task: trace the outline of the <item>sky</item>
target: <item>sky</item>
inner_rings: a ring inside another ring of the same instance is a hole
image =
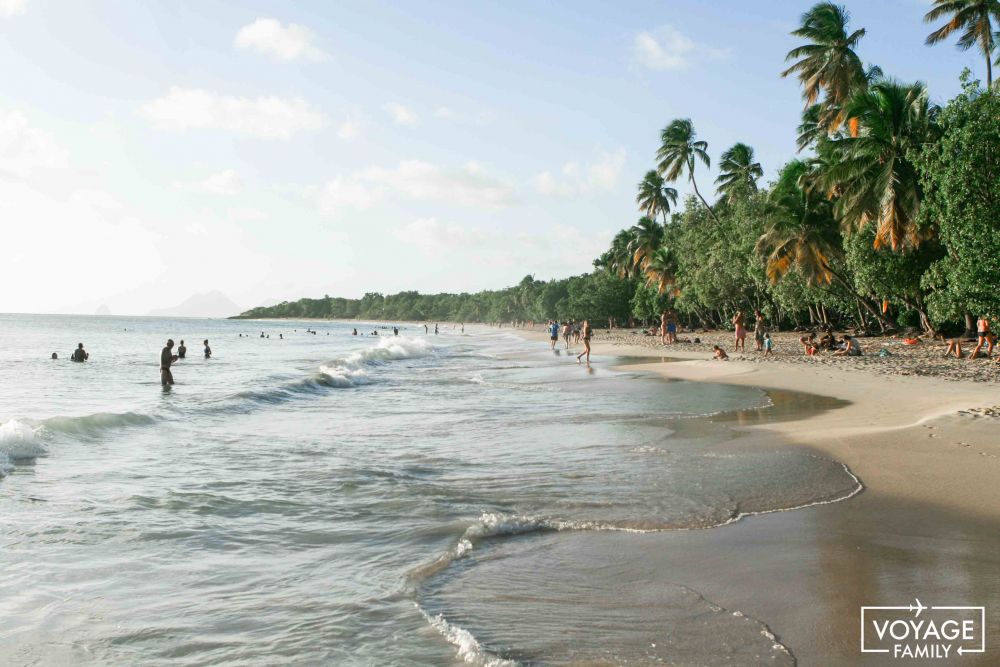
[[[811,2],[722,0],[539,3],[524,1],[255,1],[0,0],[0,223],[2,230],[0,312],[92,312],[104,304],[115,314],[141,314],[176,305],[193,294],[218,289],[242,307],[323,294],[356,298],[370,291],[472,291],[510,286],[529,273],[541,280],[585,273],[618,230],[636,222],[635,185],[654,164],[659,133],[673,118],[690,117],[713,158],[738,140],[753,146],[769,180],[795,153],[794,138],[802,103],[796,81],[780,78],[786,52],[800,42],[789,34]],[[924,80],[934,101],[943,102],[959,91],[958,75],[967,66],[983,77],[982,57],[947,44],[925,47],[927,0],[846,1],[854,26],[867,28],[858,53],[899,80]],[[702,168],[695,175],[703,192],[712,192],[713,171]]]

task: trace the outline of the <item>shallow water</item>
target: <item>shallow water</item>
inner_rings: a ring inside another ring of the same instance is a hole
[[[509,660],[556,664],[568,661],[738,663],[751,653],[780,665],[790,658],[761,621],[722,608],[681,583],[642,593],[643,605],[620,608],[556,566],[544,580],[520,579],[501,616],[524,620],[501,628],[483,605],[504,586],[504,561],[557,537],[604,530],[622,534],[719,526],[750,514],[838,500],[857,491],[858,482],[841,464],[787,449],[735,452],[723,445],[734,437],[730,424],[760,420],[774,409],[771,397],[757,389],[661,380],[611,369],[607,358],[586,369],[567,356],[504,332],[470,327],[468,336],[445,326],[438,337],[412,325],[398,337],[352,337],[350,324],[0,315],[0,517],[0,662],[191,664],[439,664]],[[187,340],[189,358],[175,366],[173,390],[161,390],[156,366],[165,337]],[[78,340],[92,352],[86,365],[67,361]],[[570,628],[591,638],[585,642],[560,641]],[[658,632],[665,638],[656,648],[637,645]],[[211,339],[213,359],[200,358],[203,338]]]

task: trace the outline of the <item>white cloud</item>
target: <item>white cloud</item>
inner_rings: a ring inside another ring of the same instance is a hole
[[[232,196],[240,193],[243,188],[243,181],[237,171],[229,169],[213,174],[202,180],[191,182],[174,182],[173,186],[177,189],[205,194],[225,196]]]
[[[371,167],[356,171],[348,176],[338,176],[318,189],[317,202],[321,212],[327,215],[336,215],[346,208],[369,209],[383,199],[398,196],[415,200],[434,201],[475,207],[498,208],[513,203],[515,193],[513,187],[501,179],[486,173],[478,163],[471,162],[461,167],[445,167],[418,160],[406,160],[393,167]]]
[[[278,20],[270,18],[258,18],[252,23],[242,27],[235,37],[234,44],[235,48],[252,50],[285,62],[301,59],[316,61],[326,59],[326,54],[312,44],[315,35],[307,27],[292,23],[283,26]]]
[[[441,106],[434,110],[434,116],[439,118],[448,119],[454,118],[456,114],[452,109],[446,106]]]
[[[625,148],[620,148],[615,151],[600,153],[595,160],[585,164],[575,161],[567,162],[557,175],[549,171],[543,171],[535,177],[534,182],[536,189],[540,194],[548,196],[562,196],[585,195],[595,192],[605,192],[613,189],[617,183],[626,158]]]
[[[184,131],[188,129],[220,129],[265,138],[287,139],[300,131],[318,130],[328,123],[325,115],[300,98],[282,98],[271,96],[252,99],[243,97],[225,96],[201,89],[188,89],[175,86],[170,88],[168,94],[144,105],[141,112],[159,129],[174,131]]]
[[[0,16],[4,17],[8,17],[23,13],[25,10],[27,4],[27,0],[0,0]]]
[[[51,134],[31,125],[27,117],[16,111],[6,112],[0,109],[0,174],[6,173],[22,178],[39,169],[60,168],[68,165],[68,152],[58,144]]]
[[[385,105],[385,109],[390,115],[394,123],[405,126],[412,126],[416,125],[419,119],[416,113],[410,108],[398,103],[390,103]]]
[[[363,124],[362,120],[357,115],[350,115],[338,125],[337,132],[337,136],[341,139],[347,141],[357,138],[361,135]]]
[[[250,207],[235,207],[227,209],[227,216],[230,221],[235,222],[249,222],[261,220],[266,218],[266,214],[258,209]]]
[[[644,31],[637,34],[633,42],[633,53],[636,60],[646,67],[656,70],[678,70],[686,67],[696,60],[703,59],[714,59],[726,56],[728,51],[724,49],[717,49],[696,43],[671,25],[664,25],[653,31]]]
[[[442,253],[456,248],[480,244],[486,238],[483,234],[454,223],[446,224],[439,222],[435,217],[418,219],[406,225],[393,229],[393,234],[398,240],[418,248],[428,253]]]

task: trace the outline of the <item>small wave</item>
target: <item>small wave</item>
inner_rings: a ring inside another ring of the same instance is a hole
[[[442,635],[450,643],[456,647],[458,655],[465,663],[487,667],[513,667],[519,664],[513,661],[491,656],[483,649],[477,639],[467,630],[447,621],[442,614],[432,616],[417,604],[418,609],[430,625]]]
[[[19,418],[11,419],[0,425],[0,454],[10,461],[26,460],[44,456],[49,452],[39,442],[54,436],[65,435],[80,437],[96,437],[109,430],[150,424],[156,421],[152,416],[128,412],[126,413],[100,413],[75,417],[55,417],[39,421]]]

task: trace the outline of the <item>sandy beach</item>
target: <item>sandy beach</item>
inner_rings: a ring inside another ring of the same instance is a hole
[[[736,424],[746,434],[730,445],[739,448],[805,447],[847,465],[865,485],[865,491],[845,502],[751,517],[732,525],[710,530],[650,534],[639,553],[616,535],[579,535],[558,547],[610,562],[636,562],[632,571],[652,585],[661,578],[692,587],[724,608],[739,609],[765,622],[802,664],[880,664],[891,660],[860,653],[858,622],[861,605],[903,605],[917,597],[932,605],[986,605],[986,654],[964,656],[962,664],[996,664],[1000,653],[1000,575],[1000,443],[994,406],[1000,405],[1000,384],[966,379],[1000,375],[990,360],[935,360],[944,350],[938,345],[915,346],[913,351],[890,339],[864,339],[867,357],[809,359],[798,353],[797,334],[778,334],[776,358],[764,359],[752,351],[728,361],[710,360],[711,344],[724,343],[731,350],[730,333],[696,334],[704,343],[661,346],[656,338],[600,331],[593,344],[594,364],[616,363],[615,358],[626,358],[628,369],[655,373],[668,380],[690,380],[761,387],[779,399],[783,392],[802,392],[841,399],[842,407],[788,420]],[[547,346],[544,331],[513,330]],[[894,352],[886,358],[870,354],[884,345]]]

